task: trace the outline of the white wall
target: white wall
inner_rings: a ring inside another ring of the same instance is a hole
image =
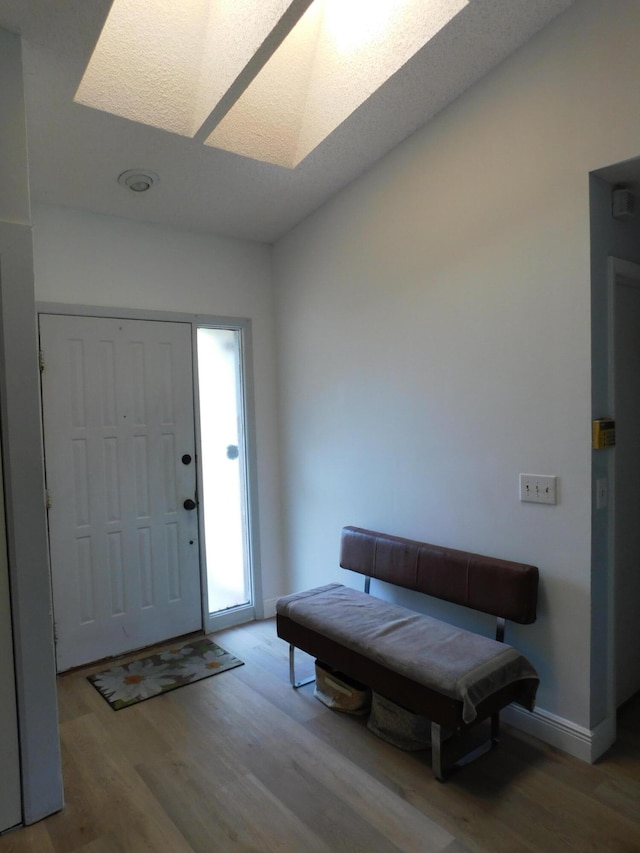
[[[0,111],[0,153],[0,221],[8,223],[28,224],[30,216],[26,136],[21,58],[21,39],[14,34],[0,29]]]
[[[336,566],[341,525],[354,524],[538,565],[541,573],[538,622],[533,626],[508,626],[507,637],[532,659],[542,678],[537,704],[558,723],[589,739],[590,717],[590,633],[592,601],[590,587],[591,467],[590,284],[588,171],[636,155],[640,146],[639,50],[640,6],[635,0],[583,0],[439,116],[276,245],[274,255],[283,436],[288,591],[347,576]],[[518,502],[518,473],[557,474],[560,502],[555,508]],[[414,605],[440,613],[444,609],[416,596]],[[464,611],[448,615],[466,622]]]
[[[282,589],[275,393],[275,369],[270,249],[266,245],[201,234],[67,209],[43,206],[33,208],[36,301],[251,318],[252,324],[261,557],[263,599],[272,600]]]

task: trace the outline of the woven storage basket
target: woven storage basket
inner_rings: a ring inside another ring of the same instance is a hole
[[[415,751],[430,748],[431,744],[430,730],[431,722],[428,718],[413,713],[375,692],[372,700],[371,713],[366,727],[377,736],[399,748],[409,751]]]
[[[367,714],[371,705],[371,692],[369,688],[340,672],[333,669],[319,661],[315,661],[315,668],[316,679],[315,683],[314,696],[329,708],[351,714]]]

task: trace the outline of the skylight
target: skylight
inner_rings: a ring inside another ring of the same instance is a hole
[[[198,140],[252,158],[294,168],[355,110],[467,5],[467,0],[234,0],[115,0],[74,100],[79,103]]]

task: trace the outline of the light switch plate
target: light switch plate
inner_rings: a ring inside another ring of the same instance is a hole
[[[553,475],[544,475],[520,474],[520,502],[531,502],[555,505],[557,502],[557,477]]]

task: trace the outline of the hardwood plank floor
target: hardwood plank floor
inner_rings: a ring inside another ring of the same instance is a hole
[[[85,678],[106,666],[91,667],[58,678],[58,688],[66,804],[63,811],[31,827],[19,829],[0,838],[0,853],[143,853],[224,853],[228,851],[324,851],[471,853],[509,853],[513,851],[613,851],[640,852],[640,696],[621,710],[617,745],[595,766],[590,766],[505,726],[501,746],[441,784],[431,776],[429,752],[405,753],[380,740],[367,730],[364,719],[330,711],[313,697],[313,684],[293,692],[288,683],[288,647],[276,637],[273,619],[219,632],[214,638],[246,665],[115,713]],[[300,661],[311,671],[312,660]]]

